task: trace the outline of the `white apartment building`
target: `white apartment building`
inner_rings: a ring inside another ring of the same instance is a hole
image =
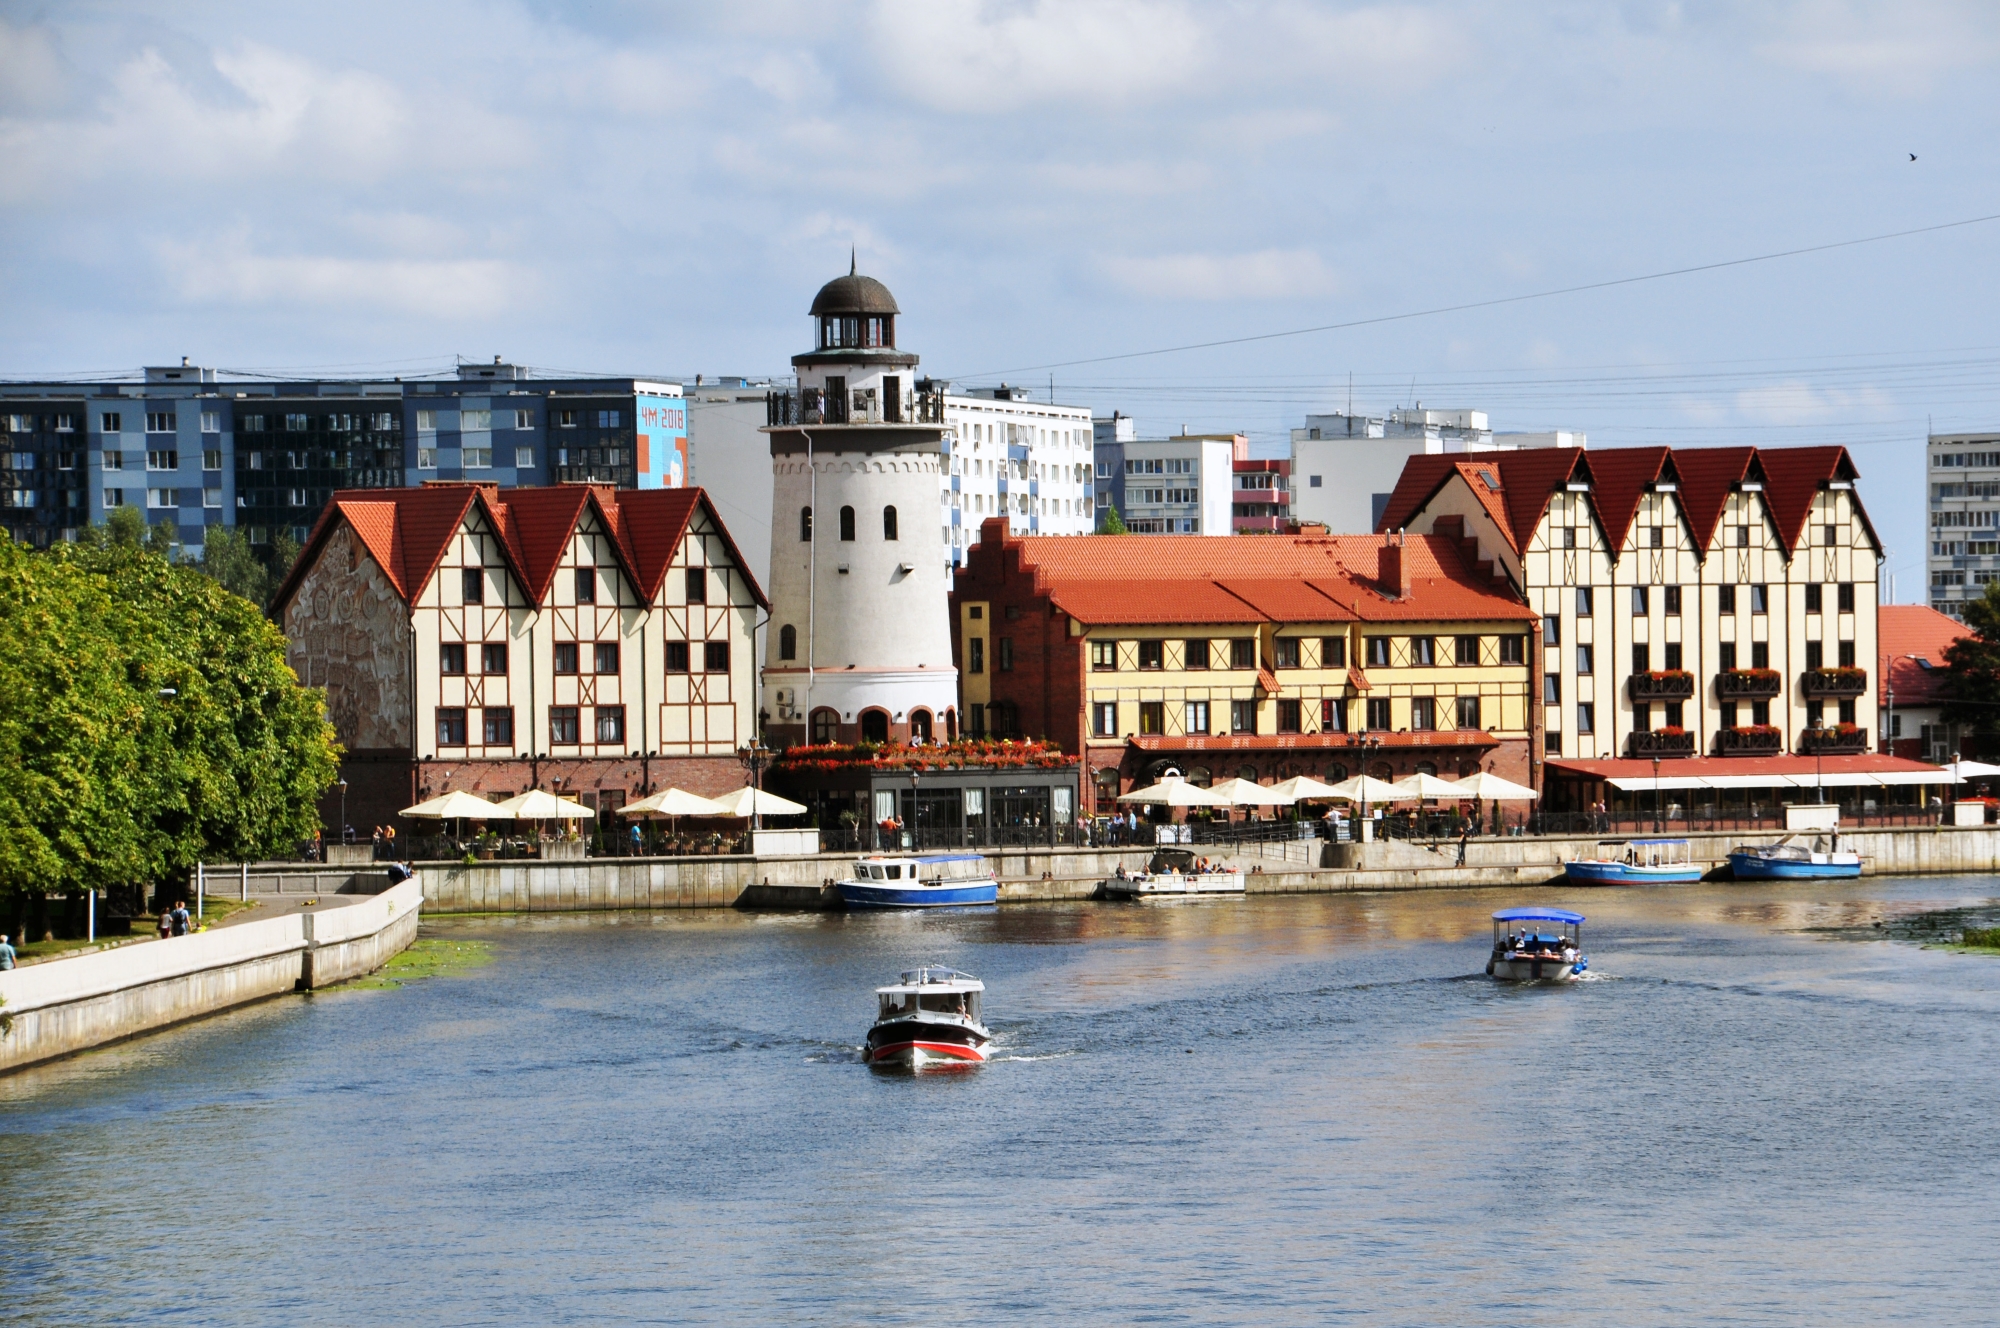
[[[1228,535],[1232,533],[1233,463],[1248,456],[1248,437],[1238,434],[1184,434],[1163,438],[1139,439],[1134,421],[1116,411],[1111,417],[1094,420],[1095,522],[1115,507],[1127,530],[1134,533]]]
[[[1377,416],[1337,413],[1307,416],[1304,427],[1292,429],[1293,517],[1300,521],[1325,523],[1334,533],[1374,532],[1406,463],[1412,456],[1588,446],[1585,434],[1572,431],[1494,433],[1487,412],[1472,410],[1435,410],[1419,407]]]
[[[1983,596],[1987,584],[2000,577],[2000,432],[1931,434],[1926,442],[1929,524],[1927,567],[1930,605],[1937,611],[1962,620],[1964,601]]]
[[[933,383],[928,390],[942,391],[945,467],[940,511],[951,565],[963,566],[968,547],[977,543],[980,523],[990,516],[1007,515],[1010,534],[1085,534],[1093,530],[1095,519],[1092,494],[1093,428],[1090,408],[1033,402],[1024,389],[1007,386],[953,394],[945,383]]]

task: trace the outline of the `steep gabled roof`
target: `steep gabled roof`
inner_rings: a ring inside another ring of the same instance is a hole
[[[1588,465],[1593,484],[1594,503],[1614,558],[1625,550],[1643,494],[1667,475],[1671,465],[1671,450],[1664,446],[1648,446],[1636,448],[1604,449],[1588,453]]]
[[[1407,460],[1376,527],[1376,533],[1386,533],[1405,528],[1410,520],[1425,507],[1457,472],[1455,456],[1439,454],[1419,454]]]
[[[1798,549],[1814,499],[1823,484],[1830,482],[1854,483],[1859,474],[1844,446],[1829,445],[1760,449],[1758,455],[1766,476],[1765,499],[1788,555]],[[1857,501],[1854,507],[1877,550],[1881,546],[1863,507]]]
[[[1737,484],[1758,474],[1756,449],[1744,446],[1680,449],[1674,453],[1680,479],[1680,503],[1697,550],[1704,555],[1712,543],[1729,495]]]

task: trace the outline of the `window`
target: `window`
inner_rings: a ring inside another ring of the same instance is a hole
[[[554,745],[573,745],[579,742],[579,708],[572,706],[552,706],[549,711],[549,741]]]
[[[462,463],[465,468],[492,468],[492,449],[488,447],[465,447],[462,451]]]
[[[177,450],[148,450],[147,455],[147,470],[177,471],[179,464]]]
[[[58,414],[53,417],[53,427],[56,432],[74,432],[76,416],[68,414]]]
[[[573,582],[576,602],[580,604],[591,604],[596,602],[597,574],[595,567],[578,567],[573,570]]]
[[[1321,665],[1325,668],[1344,668],[1346,664],[1346,639],[1342,637],[1328,637],[1321,640]]]
[[[625,710],[623,706],[599,706],[594,708],[594,721],[595,741],[600,744],[622,744],[625,739]]]
[[[1385,698],[1369,698],[1366,704],[1367,729],[1371,731],[1389,731],[1392,725],[1390,701]]]
[[[283,418],[285,431],[302,432],[309,430],[309,417],[304,414],[287,414]]]
[[[688,604],[705,604],[708,577],[706,568],[687,568],[685,576],[686,597]]]
[[[485,578],[483,568],[462,568],[461,574],[462,602],[466,604],[479,604],[484,602]]]
[[[514,466],[518,469],[528,469],[534,467],[534,450],[532,446],[521,446],[514,449]]]
[[[1853,583],[1839,583],[1837,587],[1837,611],[1843,613],[1851,613],[1855,611],[1855,588]]]
[[[1090,657],[1092,671],[1111,671],[1117,668],[1118,643],[1114,641],[1094,640],[1090,644]]]
[[[593,644],[593,672],[600,675],[615,674],[620,671],[620,645],[615,642],[599,642]]]
[[[1573,549],[1577,547],[1576,528],[1566,526],[1561,529],[1561,547],[1565,549]]]
[[[1184,646],[1184,668],[1192,670],[1207,670],[1210,666],[1210,642],[1206,639],[1185,641]]]
[[[103,412],[100,417],[100,428],[102,433],[121,433],[121,414],[117,412]]]
[[[1805,667],[1807,671],[1816,671],[1824,667],[1823,644],[1819,641],[1808,641],[1805,645]]]
[[[508,673],[509,655],[509,646],[504,643],[486,643],[481,646],[481,673],[491,675]]]
[[[221,489],[209,488],[203,491],[203,507],[210,509],[220,509],[223,505],[223,495]]]
[[[813,534],[812,525],[812,509],[808,506],[800,509],[799,527],[800,533],[799,537],[801,542],[810,542]]]
[[[1301,666],[1300,638],[1279,637],[1274,640],[1274,667],[1279,668],[1295,669]]]
[[[1729,642],[1718,643],[1717,650],[1718,669],[1726,672],[1735,670],[1737,666],[1737,655],[1736,644]]]
[[[1384,636],[1369,636],[1365,640],[1368,667],[1387,667],[1390,662],[1390,639]]]
[[[222,468],[222,453],[220,449],[204,449],[202,456],[202,470],[212,472],[219,472]]]
[[[1115,702],[1096,702],[1091,705],[1093,736],[1106,737],[1117,736],[1117,707]]]
[[[174,508],[178,507],[178,490],[170,488],[148,488],[147,493],[147,507],[155,509]]]
[[[1430,731],[1435,729],[1435,699],[1431,697],[1413,697],[1410,703],[1411,722],[1410,727],[1412,731]]]
[[[844,506],[840,509],[839,518],[839,539],[844,542],[853,542],[856,537],[855,513],[852,506]]]
[[[795,660],[797,656],[797,632],[795,626],[788,624],[781,626],[779,637],[779,658],[786,661]],[[974,665],[970,671],[979,673],[983,668],[983,641],[974,637],[971,642]]]
[[[1829,524],[1821,527],[1822,544],[1827,547],[1833,547],[1837,541],[1837,526]]]
[[[1632,611],[1635,616],[1643,616],[1649,614],[1649,587],[1643,586],[1633,586],[1632,591]]]
[[[998,671],[1013,671],[1013,642],[1011,637],[997,638],[997,656],[996,663]]]
[[[1809,614],[1816,614],[1823,612],[1823,588],[1820,584],[1812,583],[1804,586],[1804,611]]]
[[[440,673],[447,675],[463,675],[466,671],[466,647],[460,643],[445,643],[439,647]]]
[[[811,741],[816,744],[826,744],[834,741],[837,732],[838,712],[823,708],[814,711],[811,717]],[[972,706],[975,729],[984,732],[981,726],[983,706]]]
[[[1768,642],[1756,642],[1751,645],[1751,668],[1756,669],[1768,669],[1770,665],[1770,654]]]
[[[1593,647],[1589,645],[1577,645],[1576,650],[1576,670],[1579,675],[1587,675],[1593,673]]]
[[[1851,699],[1838,701],[1838,710],[1839,722],[1844,725],[1856,723],[1857,703]]]
[[[1668,671],[1681,671],[1683,666],[1683,646],[1679,643],[1668,643],[1663,646],[1664,654],[1663,667]]]
[[[894,506],[885,506],[882,513],[883,537],[885,541],[895,541],[899,540],[897,510]]]
[[[1768,587],[1760,584],[1754,584],[1749,587],[1750,593],[1750,610],[1753,615],[1762,615],[1768,612]]]
[[[578,645],[574,642],[557,642],[553,648],[553,672],[559,675],[576,675],[579,671],[578,664],[579,658]]]
[[[1299,699],[1285,698],[1277,702],[1277,731],[1281,733],[1298,733],[1302,731],[1301,703]]]
[[[1257,669],[1256,640],[1248,638],[1231,639],[1231,669]]]
[[[1562,642],[1561,621],[1559,615],[1551,614],[1543,616],[1544,642],[1546,646],[1559,646]]]
[[[1322,476],[1318,475],[1313,475],[1309,477],[1309,488],[1318,488],[1322,487]]]
[[[1678,585],[1663,586],[1663,611],[1666,616],[1680,616],[1682,609],[1682,588]]]
[[[1158,735],[1164,733],[1164,703],[1156,701],[1139,703],[1139,732],[1143,735]]]
[[[1164,642],[1159,640],[1141,640],[1136,643],[1138,667],[1143,670],[1161,670],[1164,666]]]
[[[1838,667],[1849,668],[1855,667],[1856,658],[1855,651],[1855,643],[1849,639],[1838,643],[1837,648],[1837,655]]]
[[[552,418],[556,427],[568,429],[578,427],[578,412],[574,410],[559,410],[552,413]]]
[[[1344,732],[1346,727],[1346,707],[1344,701],[1328,698],[1320,702],[1320,727],[1323,732]]]
[[[1732,584],[1726,584],[1718,587],[1718,609],[1720,613],[1731,614],[1736,613],[1736,587]]]
[[[1210,720],[1210,703],[1206,701],[1188,701],[1184,707],[1184,719],[1186,732],[1191,735],[1204,735],[1209,732]]]
[[[173,433],[177,429],[173,412],[146,412],[146,431],[150,433]]]
[[[103,490],[102,505],[107,508],[123,507],[124,503],[124,490],[119,488],[107,488]]]
[[[417,468],[421,470],[434,470],[438,467],[437,449],[433,447],[418,447],[417,452]],[[253,465],[252,469],[259,468]]]
[[[1435,642],[1433,637],[1422,636],[1409,638],[1410,663],[1414,666],[1431,666],[1435,664]]]
[[[1662,527],[1654,526],[1647,529],[1647,548],[1660,549],[1664,547],[1664,531]]]
[[[1499,637],[1499,662],[1504,665],[1521,665],[1525,663],[1525,655],[1526,637],[1510,636]]]
[[[617,410],[602,410],[597,413],[597,424],[599,428],[621,428],[621,413]]]
[[[1588,586],[1578,586],[1576,590],[1576,614],[1580,617],[1589,617],[1593,615],[1593,588]]]
[[[1550,673],[1544,675],[1543,698],[1545,706],[1559,706],[1561,702],[1561,679],[1559,674]]]
[[[1770,702],[1765,700],[1751,702],[1751,721],[1754,726],[1767,726],[1770,722]]]
[[[1560,731],[1555,728],[1549,728],[1544,735],[1544,750],[1547,755],[1560,755],[1562,744]]]
[[[466,409],[461,412],[460,423],[461,432],[491,431],[491,411],[483,409],[478,410]]]
[[[483,742],[487,745],[511,746],[513,742],[513,710],[509,707],[487,707],[482,710]]]
[[[1470,696],[1463,695],[1456,698],[1455,712],[1455,727],[1462,730],[1477,730],[1482,727],[1481,720],[1480,698],[1476,695]]]
[[[730,643],[726,641],[709,641],[704,643],[704,671],[708,673],[728,673],[730,669]]]
[[[1684,703],[1680,701],[1666,702],[1664,707],[1666,727],[1679,729],[1684,727]]]
[[[1590,703],[1579,703],[1576,708],[1577,718],[1576,730],[1580,734],[1589,734],[1594,733],[1594,705]]]
[[[1256,730],[1256,702],[1252,700],[1232,700],[1230,704],[1231,712],[1231,731],[1235,733],[1254,734]]]
[[[1454,663],[1461,666],[1472,666],[1479,664],[1480,636],[1459,636],[1454,638]]]
[[[1650,672],[1650,646],[1643,643],[1636,643],[1631,646],[1632,673],[1637,674],[1644,674]]]
[[[439,746],[465,746],[467,736],[467,711],[461,707],[440,708],[435,712],[436,724],[436,741]]]
[[[666,653],[665,669],[668,674],[685,674],[690,672],[690,652],[689,643],[685,641],[669,641],[665,643]]]

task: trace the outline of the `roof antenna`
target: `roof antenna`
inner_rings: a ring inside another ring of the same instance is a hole
[[[850,264],[850,276],[857,276],[857,266],[856,251],[855,247],[851,245]]]

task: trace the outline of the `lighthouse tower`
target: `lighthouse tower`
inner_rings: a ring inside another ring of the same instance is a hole
[[[824,286],[811,304],[817,348],[793,357],[799,387],[770,397],[768,428],[774,480],[770,590],[772,605],[762,703],[773,744],[938,739],[956,735],[957,676],[951,653],[946,576],[948,555],[940,522],[942,398],[915,390],[916,355],[896,348],[897,302],[883,284],[852,269]]]

